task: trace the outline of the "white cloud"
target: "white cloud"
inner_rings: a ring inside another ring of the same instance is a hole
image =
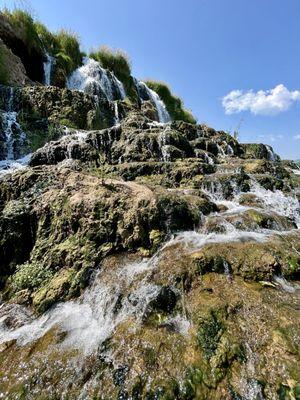
[[[300,91],[297,90],[293,91],[289,91],[283,84],[279,84],[273,89],[265,91],[261,90],[256,92],[252,90],[245,92],[241,90],[233,90],[222,99],[222,104],[225,109],[225,113],[228,114],[238,113],[244,111],[249,111],[256,115],[274,115],[287,110],[292,106],[293,102],[300,101]]]
[[[281,134],[262,134],[257,137],[263,140],[266,140],[271,142],[275,142],[281,139],[283,139],[284,136]]]
[[[300,134],[297,135],[296,136],[295,134],[294,139],[299,140],[300,140]]]

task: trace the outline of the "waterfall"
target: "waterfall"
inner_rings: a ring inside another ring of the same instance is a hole
[[[0,160],[0,170],[6,169],[10,167],[14,163],[14,164],[15,169],[18,163],[19,162],[15,163],[14,162],[15,160],[19,161],[22,166],[25,161],[24,157],[20,158],[21,154],[20,147],[24,144],[26,139],[26,135],[23,131],[20,125],[17,121],[17,117],[18,113],[13,111],[14,99],[14,89],[11,87],[9,91],[9,96],[7,102],[7,111],[3,112],[1,116],[2,122],[2,127],[4,146],[4,151],[2,155],[2,160]]]
[[[116,101],[114,101],[114,119],[115,125],[119,124],[120,120],[119,117],[118,102]]]
[[[150,100],[155,107],[157,111],[159,120],[159,122],[164,123],[170,122],[171,118],[164,103],[160,98],[158,94],[147,86],[144,82],[136,80],[135,79],[135,83],[140,99],[143,101]]]
[[[214,165],[214,161],[212,157],[210,157],[206,152],[204,155],[205,159],[205,161],[210,165]]]
[[[102,270],[95,276],[92,284],[79,299],[59,304],[40,317],[28,319],[20,318],[26,320],[26,324],[14,330],[10,330],[0,325],[0,344],[12,340],[16,339],[20,345],[24,345],[41,337],[54,327],[59,326],[60,330],[66,333],[65,340],[60,344],[63,348],[68,347],[80,349],[87,355],[91,354],[98,349],[100,344],[112,334],[117,325],[131,316],[135,316],[136,324],[140,323],[150,301],[155,298],[159,291],[159,287],[148,282],[150,273],[155,266],[156,256],[151,259],[121,265],[115,273],[111,272],[115,277],[107,282],[102,282]],[[137,277],[140,283],[132,292],[129,298],[119,303],[122,288],[129,288]]]
[[[265,145],[268,155],[268,159],[273,162],[275,162],[277,158],[276,155],[273,150],[271,146],[267,145]]]
[[[220,155],[220,157],[223,157],[221,158],[225,157],[225,153],[222,147],[218,144],[217,145],[218,151],[218,155]]]
[[[228,144],[227,147],[227,154],[231,156],[235,155],[234,154],[234,151],[231,145]]]
[[[123,100],[126,96],[125,90],[123,84],[117,79],[113,73],[101,67],[100,63],[90,58],[85,58],[83,66],[80,67],[73,72],[67,82],[67,87],[71,90],[77,90],[85,92],[89,94],[98,96],[100,98],[105,98],[110,101],[119,100]]]
[[[162,161],[167,162],[171,161],[170,151],[169,150],[169,146],[167,142],[168,138],[167,137],[167,133],[170,129],[170,125],[166,125],[162,132],[160,133],[158,138],[159,146],[161,151],[162,157]]]
[[[51,85],[51,81],[52,69],[55,62],[55,58],[46,53],[46,57],[47,61],[43,63],[44,69],[44,83],[46,86],[50,86]]]

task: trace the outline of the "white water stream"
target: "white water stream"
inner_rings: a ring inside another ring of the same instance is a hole
[[[73,72],[69,78],[66,86],[71,90],[77,90],[101,97],[104,95],[109,101],[119,100],[123,100],[126,96],[125,90],[123,84],[117,79],[113,73],[108,71],[101,67],[100,63],[90,58],[84,58],[84,64]]]
[[[46,62],[44,62],[44,83],[46,86],[50,86],[51,84],[51,79],[53,67],[55,63],[55,58],[51,56],[48,54],[46,54]]]

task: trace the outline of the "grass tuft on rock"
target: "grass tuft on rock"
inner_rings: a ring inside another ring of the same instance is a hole
[[[120,49],[114,50],[106,46],[102,46],[100,49],[95,51],[90,54],[90,57],[100,62],[102,67],[111,71],[115,74],[117,78],[123,82],[125,82],[131,74],[131,64],[128,55]]]
[[[50,32],[46,26],[40,22],[35,20],[28,12],[20,9],[16,9],[12,11],[4,9],[3,13],[10,23],[20,34],[29,51],[36,50],[41,54],[47,53],[56,58],[56,64],[54,82],[58,86],[64,87],[67,78],[76,68],[82,64],[82,60],[83,54],[80,49],[80,42],[78,37],[75,33],[62,29],[56,33]]]
[[[183,101],[178,97],[173,94],[172,93],[169,87],[166,83],[158,81],[150,80],[145,81],[145,82],[149,88],[153,90],[158,94],[165,104],[169,113],[173,120],[181,120],[189,123],[196,124],[196,120],[190,111],[184,108]]]
[[[92,51],[88,56],[99,62],[104,69],[107,69],[114,73],[114,74],[123,84],[127,95],[130,100],[137,103],[137,94],[135,86],[134,81],[131,75],[131,62],[128,55],[123,51],[119,49],[114,50],[106,46],[101,46],[98,50]]]

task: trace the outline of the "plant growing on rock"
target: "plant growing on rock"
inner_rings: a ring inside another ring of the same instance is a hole
[[[189,110],[184,108],[182,100],[178,97],[173,94],[172,93],[169,87],[166,83],[152,80],[148,80],[144,83],[146,83],[149,88],[153,90],[158,94],[165,104],[169,113],[174,120],[181,120],[190,123],[195,124],[196,120]]]
[[[123,51],[119,49],[114,50],[106,46],[101,46],[98,50],[92,51],[89,56],[100,63],[102,67],[111,71],[123,84],[125,88],[128,98],[134,102],[138,101],[137,100],[137,95],[134,82],[131,73],[131,63],[129,58],[127,54]]]

